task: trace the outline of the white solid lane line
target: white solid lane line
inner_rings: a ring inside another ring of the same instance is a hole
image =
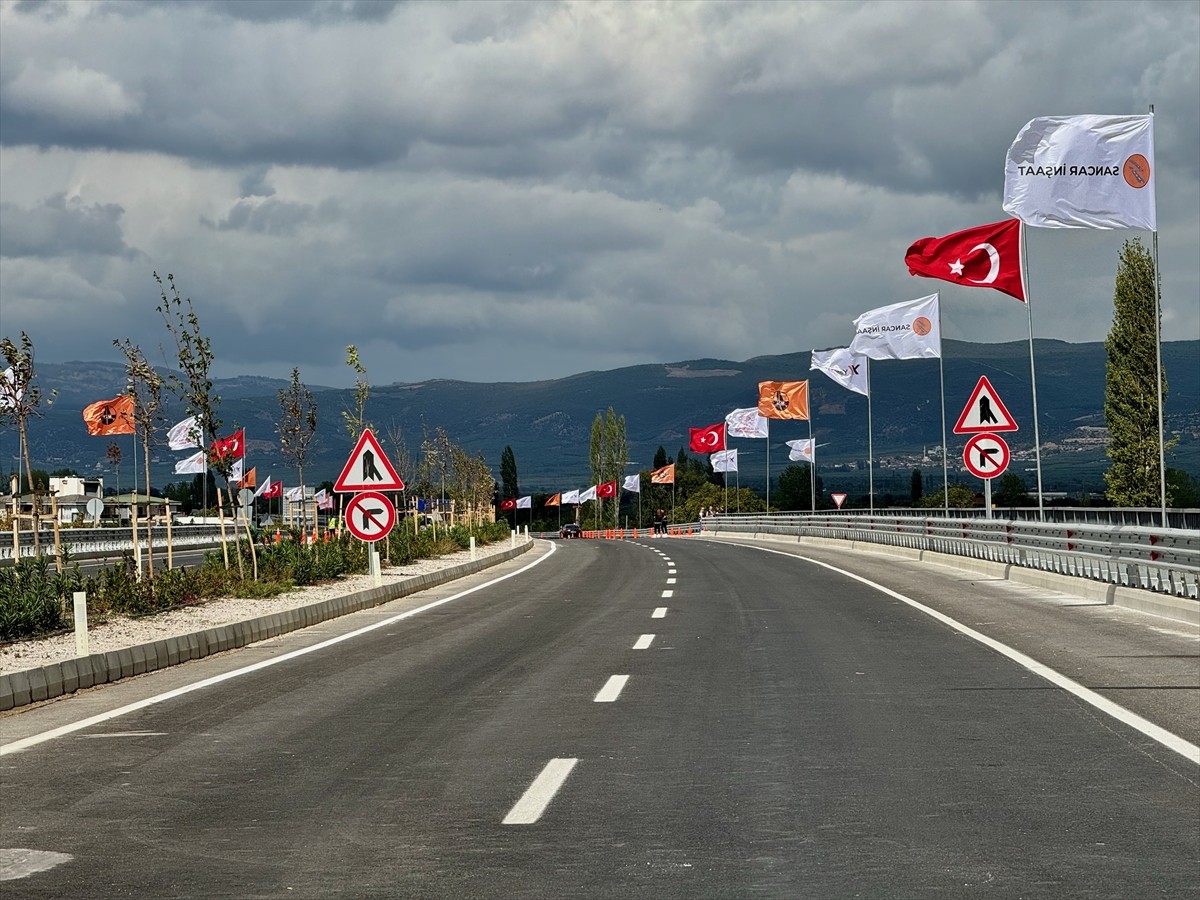
[[[648,649],[655,638],[655,634],[642,634],[632,648],[634,650],[641,650]]]
[[[557,758],[550,760],[503,820],[503,825],[519,825],[536,823],[562,786],[577,763],[579,758]]]
[[[760,551],[793,557],[841,574],[898,600],[948,626],[1005,657],[1113,718],[1126,724],[1165,747],[1181,755],[1195,764],[1200,764],[1200,746],[1174,734],[1076,682],[1046,665],[926,605],[857,574],[815,559],[768,548],[751,547]]]
[[[673,590],[668,589],[663,591],[661,595],[663,599],[667,599],[673,597]]]
[[[651,618],[664,618],[667,612],[668,608],[666,607],[657,607],[653,612]]]
[[[36,745],[174,698],[224,682],[337,644],[379,629],[459,599],[524,573],[548,559],[558,549],[553,542],[548,542],[549,552],[521,568],[450,596],[313,645],[296,650],[209,678],[102,713],[6,744],[0,745],[0,756],[22,751]]]
[[[620,695],[629,678],[629,675],[613,675],[608,680],[594,699],[594,702],[614,702]]]

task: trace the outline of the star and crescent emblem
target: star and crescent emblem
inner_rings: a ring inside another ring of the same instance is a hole
[[[978,251],[985,251],[989,258],[989,272],[984,279],[967,278],[966,280],[976,284],[992,284],[998,276],[1000,267],[1000,255],[996,248],[990,243],[980,243],[973,247],[967,254],[967,258]],[[961,278],[965,267],[961,257],[954,262],[949,264],[951,274]]]

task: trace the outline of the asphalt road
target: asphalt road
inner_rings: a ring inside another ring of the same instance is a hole
[[[1162,742],[912,604],[922,604],[1039,661],[1156,724],[1184,744],[1200,737],[1200,666],[1195,631],[1139,615],[872,555],[806,551],[807,559],[742,546],[688,539],[559,542],[477,577],[322,626],[0,719],[0,869],[2,897],[493,897],[497,898],[1200,897],[1200,767]],[[79,722],[208,679],[223,680],[75,729]],[[889,595],[820,563],[861,571],[902,595]]]

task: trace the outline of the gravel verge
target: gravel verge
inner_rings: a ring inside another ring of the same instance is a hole
[[[372,575],[364,574],[345,577],[334,582],[300,588],[268,599],[225,598],[141,618],[113,616],[103,623],[88,628],[89,653],[98,654],[248,620],[373,588],[375,584]],[[0,675],[46,666],[76,658],[75,636],[73,632],[11,643],[0,647]],[[381,576],[383,585],[399,582],[470,561],[470,550],[464,550],[448,555],[384,569]],[[511,548],[509,542],[501,541],[476,548],[477,558],[483,559]]]

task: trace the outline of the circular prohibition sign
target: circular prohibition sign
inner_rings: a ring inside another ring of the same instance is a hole
[[[345,511],[345,523],[348,530],[356,537],[365,542],[375,542],[385,538],[395,524],[396,511],[392,503],[384,494],[374,491],[357,493],[347,504]]]
[[[973,475],[986,480],[996,477],[1007,469],[1010,459],[1010,450],[1003,438],[991,433],[979,433],[972,436],[966,443],[963,453],[963,463]]]

